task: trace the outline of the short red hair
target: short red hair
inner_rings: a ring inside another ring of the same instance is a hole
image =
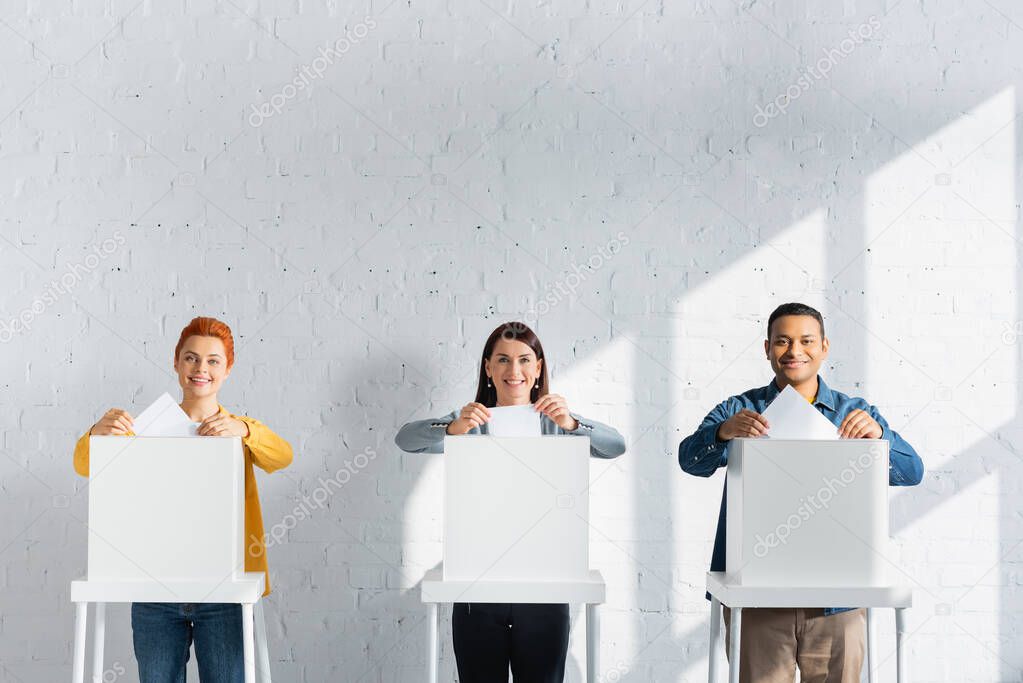
[[[232,368],[234,360],[234,347],[231,329],[226,323],[211,317],[195,317],[182,331],[176,346],[174,357],[176,361],[186,340],[190,337],[195,336],[214,337],[221,340],[225,348],[227,368]]]

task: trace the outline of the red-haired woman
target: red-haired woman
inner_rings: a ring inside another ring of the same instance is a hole
[[[542,433],[546,435],[567,434],[589,436],[592,457],[614,458],[625,452],[625,441],[617,430],[571,412],[563,396],[550,393],[544,352],[537,336],[524,323],[512,322],[501,325],[491,333],[483,348],[476,400],[443,417],[404,424],[394,440],[403,451],[417,453],[443,453],[444,435],[486,434],[491,407],[533,404],[541,414]],[[568,604],[458,604],[454,605],[452,630],[459,680],[463,683],[488,683],[507,682],[509,666],[515,681],[532,683],[561,683],[564,678],[570,624]]]
[[[234,361],[234,345],[230,328],[221,321],[207,317],[196,317],[183,329],[174,352],[173,367],[177,373],[183,396],[180,406],[193,422],[199,423],[199,436],[236,436],[242,438],[245,463],[245,570],[251,572],[267,571],[263,524],[253,465],[269,473],[285,467],[292,462],[292,450],[289,444],[259,421],[229,413],[217,400],[218,391],[229,375]],[[131,612],[134,649],[141,683],[184,683],[190,643],[194,642],[200,680],[204,683],[241,683],[244,679],[244,670],[241,609],[239,604],[133,603]],[[77,474],[89,476],[89,435],[132,435],[132,416],[125,410],[112,408],[77,442],[74,453],[74,466]],[[268,572],[265,595],[270,592]]]

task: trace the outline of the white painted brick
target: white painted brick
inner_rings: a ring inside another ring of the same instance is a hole
[[[758,338],[773,304],[805,295],[824,308],[833,342],[828,375],[843,392],[863,392],[920,451],[930,471],[922,487],[892,493],[893,558],[917,584],[911,666],[922,681],[1016,680],[1022,667],[1020,606],[1017,412],[1019,373],[1018,179],[1016,105],[985,115],[983,106],[1018,81],[1020,9],[875,1],[772,4],[570,2],[485,6],[469,3],[243,3],[237,7],[119,2],[43,7],[5,18],[34,48],[9,30],[0,48],[0,220],[3,326],[31,305],[51,280],[117,230],[128,242],[3,345],[0,355],[0,661],[15,681],[58,681],[69,674],[73,612],[66,588],[85,571],[86,486],[70,469],[72,443],[109,406],[137,409],[173,384],[168,359],[179,328],[199,312],[225,317],[237,332],[239,360],[222,402],[268,423],[296,445],[296,461],[284,473],[257,476],[268,531],[346,460],[371,445],[379,457],[269,550],[275,592],[268,613],[274,675],[284,681],[420,681],[424,660],[417,583],[442,557],[439,458],[398,453],[392,436],[405,420],[443,414],[471,400],[481,341],[501,320],[525,317],[542,297],[620,229],[632,243],[533,324],[546,345],[554,386],[579,413],[617,425],[632,448],[621,461],[593,465],[591,557],[609,584],[603,624],[604,661],[629,668],[622,680],[698,681],[706,672],[704,579],[723,481],[685,477],[677,467],[677,444],[720,399],[770,379]],[[756,110],[784,92],[809,64],[874,14],[882,29],[763,127],[754,125]],[[369,15],[378,25],[257,129],[246,119],[334,40]],[[135,681],[126,608],[112,608],[107,647]],[[442,680],[454,680],[449,611],[442,610]],[[813,235],[786,230],[819,210],[825,218]],[[567,681],[581,682],[582,652],[574,641]],[[1003,131],[957,167],[974,142]],[[808,279],[790,260],[816,262]],[[892,223],[925,186],[927,194]]]

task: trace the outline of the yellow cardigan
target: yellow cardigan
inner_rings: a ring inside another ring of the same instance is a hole
[[[223,406],[219,406],[219,411],[246,423],[250,434],[242,439],[245,462],[245,526],[246,546],[245,572],[264,572],[266,576],[266,589],[264,596],[270,594],[270,583],[264,538],[264,530],[260,504],[253,467],[253,463],[268,473],[284,468],[292,462],[293,454],[291,445],[264,424],[252,418],[230,414]],[[81,476],[89,476],[89,435],[88,430],[77,442],[74,452],[74,469]]]

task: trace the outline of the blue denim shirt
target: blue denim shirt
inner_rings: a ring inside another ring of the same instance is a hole
[[[780,391],[773,380],[769,385],[749,390],[740,395],[731,397],[721,403],[708,414],[694,433],[684,439],[679,446],[679,463],[683,471],[696,476],[709,477],[719,468],[727,464],[728,442],[717,440],[717,430],[720,424],[743,409],[749,409],[762,414]],[[882,427],[882,438],[890,442],[889,484],[893,486],[911,486],[919,484],[923,475],[923,463],[913,447],[891,428],[875,407],[860,398],[851,397],[831,389],[818,375],[818,392],[813,405],[837,427],[852,410],[863,409]],[[723,493],[711,563],[711,571],[725,571],[726,508],[727,485]],[[827,608],[824,613],[831,614],[854,608]]]

